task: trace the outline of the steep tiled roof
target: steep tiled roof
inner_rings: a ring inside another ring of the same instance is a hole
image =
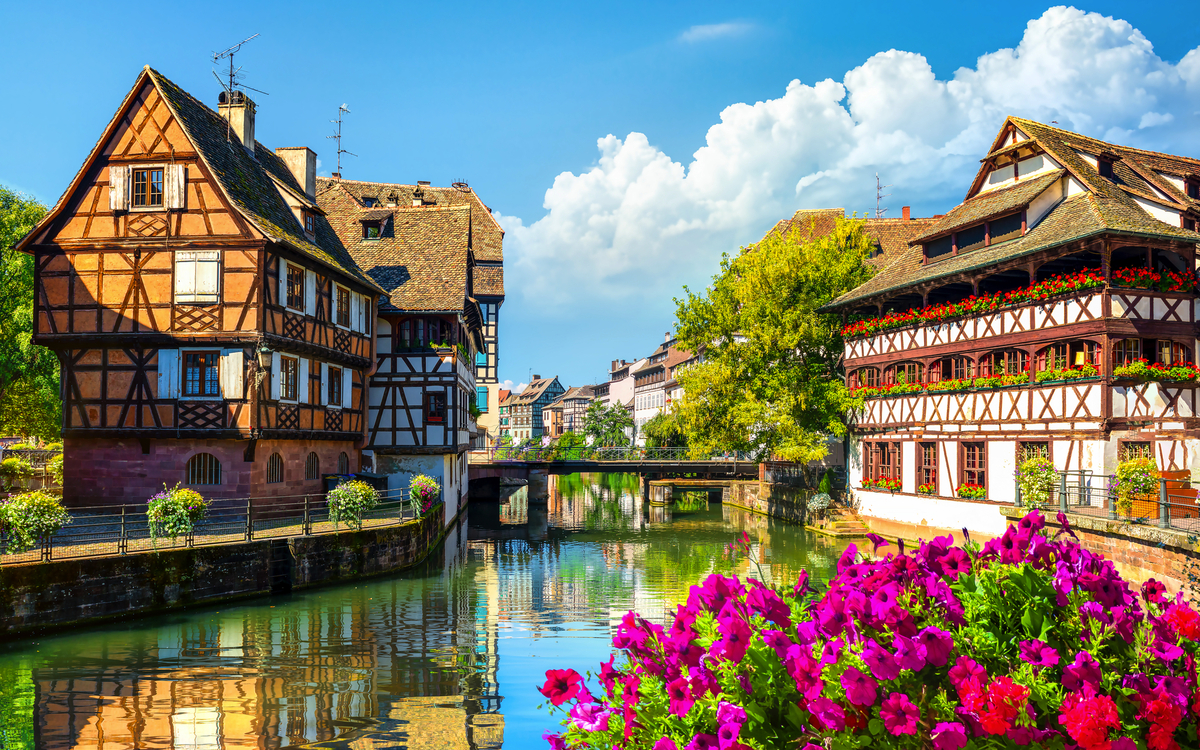
[[[871,279],[827,306],[835,308],[962,273],[977,271],[1011,261],[1055,246],[1109,232],[1198,243],[1200,234],[1154,218],[1136,202],[1135,197],[1178,210],[1198,210],[1200,203],[1186,198],[1157,171],[1182,176],[1200,172],[1200,161],[1113,145],[1027,120],[1008,118],[1031,139],[1022,144],[1039,147],[1065,168],[1004,188],[969,197],[913,243],[1021,207],[1068,174],[1088,189],[1060,202],[1021,238],[923,264],[923,253],[919,243],[900,254]],[[1105,177],[1077,152],[1114,155],[1120,159],[1114,166],[1114,179]],[[974,183],[980,185],[990,166],[985,163]],[[1011,146],[998,147],[989,156],[1013,150]],[[1150,187],[1155,187],[1172,199],[1166,201]]]
[[[557,379],[556,377],[533,379],[522,393],[516,395],[513,403],[522,404],[529,404],[537,401],[544,393]]]
[[[503,267],[496,265],[476,265],[473,271],[473,290],[475,295],[498,296],[504,295],[504,280]]]
[[[445,311],[462,311],[470,294],[467,283],[468,251],[471,208],[466,205],[429,206],[421,207],[403,206],[365,209],[339,182],[327,181],[318,192],[318,203],[327,215],[327,220],[358,265],[388,293],[388,300],[382,310]],[[379,239],[363,239],[363,219],[372,221],[385,220]]]
[[[881,253],[869,263],[881,268],[907,249],[910,240],[922,233],[937,220],[932,218],[862,218],[864,232],[878,243]],[[768,232],[785,236],[793,232],[799,232],[802,239],[808,240],[830,234],[835,228],[837,219],[845,217],[844,208],[799,210],[789,219],[781,220]]]
[[[227,140],[227,121],[154,69],[146,68],[147,72],[187,135],[231,202],[241,214],[272,241],[287,245],[321,263],[375,288],[376,284],[360,270],[343,246],[330,232],[318,230],[315,243],[307,238],[295,215],[285,202],[271,179],[272,175],[303,196],[303,191],[280,158],[256,141],[254,158],[235,140]],[[325,223],[318,217],[318,225]]]
[[[474,191],[468,188],[440,187],[318,178],[317,183],[318,197],[335,183],[360,202],[365,198],[373,199],[376,209],[388,203],[395,203],[397,207],[411,207],[415,198],[426,205],[448,207],[466,206],[470,208],[470,234],[468,238],[476,259],[482,261],[503,261],[502,245],[504,232]]]

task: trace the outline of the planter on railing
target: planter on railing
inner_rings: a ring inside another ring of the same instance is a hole
[[[1175,365],[1164,365],[1157,363],[1150,364],[1144,359],[1138,359],[1131,363],[1115,367],[1113,373],[1115,378],[1142,381],[1194,383],[1200,378],[1200,367],[1190,363]]]

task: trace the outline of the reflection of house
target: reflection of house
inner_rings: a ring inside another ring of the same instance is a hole
[[[1013,470],[1025,456],[1048,455],[1059,468],[1110,475],[1123,455],[1152,455],[1163,469],[1193,469],[1200,459],[1194,440],[1197,389],[1190,385],[1144,381],[1117,369],[1143,359],[1166,366],[1196,361],[1196,221],[1200,214],[1200,160],[1125,148],[1027,120],[1009,118],[995,139],[963,203],[935,221],[926,221],[875,277],[829,305],[852,319],[958,303],[978,295],[1016,294],[1061,275],[1093,274],[1078,291],[1064,293],[1053,287],[992,311],[955,313],[866,334],[850,330],[844,347],[848,383],[868,397],[853,429],[852,478],[899,480],[907,493],[925,484],[936,495],[954,495],[962,485],[979,485],[992,500],[1014,500]],[[1135,277],[1154,274],[1178,291],[1151,291]]]
[[[476,386],[477,357],[487,358],[485,334],[490,313],[484,309],[500,302],[480,302],[480,294],[500,292],[500,229],[470,188],[442,188],[321,178],[318,182],[318,201],[341,242],[361,268],[387,292],[378,309],[378,364],[371,376],[367,451],[373,455],[376,471],[390,475],[393,489],[405,488],[414,474],[428,474],[440,480],[450,508],[446,521],[453,519],[466,483],[466,463],[463,457],[477,429],[469,409],[480,400]],[[487,260],[486,274],[477,273],[482,258]]]
[[[165,483],[194,485],[211,497],[291,495],[322,490],[321,474],[357,470],[366,406],[364,380],[374,358],[372,335],[374,301],[382,290],[358,268],[330,228],[315,198],[316,155],[306,147],[270,150],[255,140],[256,104],[238,91],[214,111],[147,66],[58,202],[16,249],[33,254],[38,298],[34,340],[59,356],[63,389],[63,437],[70,460],[65,465],[64,496],[68,503],[142,502]]]

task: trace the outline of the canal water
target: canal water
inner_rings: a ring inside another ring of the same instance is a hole
[[[799,528],[689,494],[668,508],[647,505],[639,496],[636,475],[591,474],[552,478],[546,498],[530,498],[524,487],[495,502],[474,502],[438,552],[418,570],[368,582],[106,626],[0,646],[0,748],[182,748],[189,750],[300,747],[341,748],[542,748],[541,732],[556,726],[537,691],[548,668],[596,669],[609,654],[612,629],[630,608],[661,622],[692,585],[715,570],[791,582],[805,566],[819,579],[827,576],[843,548]],[[744,531],[750,536],[754,561],[731,557],[726,545]]]

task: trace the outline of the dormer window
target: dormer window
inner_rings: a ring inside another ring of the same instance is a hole
[[[1190,177],[1185,179],[1185,192],[1188,198],[1195,200],[1200,200],[1200,178],[1196,177]]]
[[[303,213],[304,225],[304,230],[307,234],[311,235],[315,234],[315,214],[311,212],[306,211]]]
[[[377,240],[381,237],[382,231],[382,223],[379,221],[368,221],[363,223],[363,239],[368,240]]]
[[[376,202],[374,198],[368,197],[362,198],[362,203],[365,208],[371,208],[375,206]]]
[[[1114,161],[1111,157],[1101,156],[1098,159],[1098,171],[1100,176],[1110,179],[1114,179]]]

